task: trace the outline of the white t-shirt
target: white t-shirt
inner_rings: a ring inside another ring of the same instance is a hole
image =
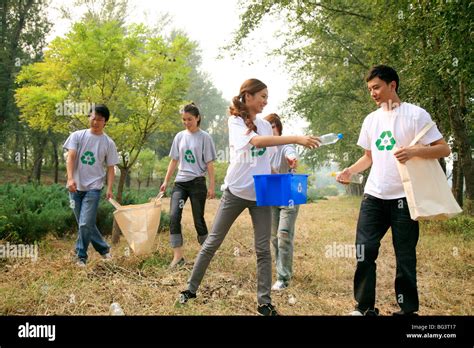
[[[276,151],[276,147],[258,148],[250,144],[250,140],[257,135],[266,136],[272,136],[273,134],[271,126],[269,122],[258,117],[254,122],[257,128],[257,133],[249,130],[241,117],[230,116],[228,120],[229,136],[230,162],[224,182],[223,189],[229,188],[232,193],[238,197],[248,200],[256,201],[256,196],[253,175],[266,174],[271,174],[270,160],[270,156]]]
[[[179,169],[174,182],[187,182],[199,177],[205,176],[207,171],[207,163],[216,160],[216,153],[214,143],[210,135],[206,132],[200,129],[193,133],[187,130],[183,130],[176,135],[173,141],[169,156],[173,159],[179,160]]]
[[[396,199],[406,197],[397,167],[394,148],[406,147],[422,129],[431,119],[429,113],[417,106],[409,103],[403,102],[400,106],[391,111],[385,111],[381,108],[368,115],[364,120],[357,144],[366,150],[370,150],[372,155],[372,165],[364,192],[381,199]],[[434,125],[423,138],[419,142],[420,144],[427,145],[435,141],[440,140],[443,136]]]
[[[294,144],[287,144],[285,145],[281,145],[276,147],[277,151],[271,156],[271,166],[274,173],[285,174],[289,172],[289,167],[288,163],[287,158],[293,159],[297,159],[297,153]]]
[[[90,129],[86,129],[73,132],[64,143],[63,148],[69,150],[75,150],[77,153],[73,176],[79,191],[101,190],[103,186],[106,173],[104,166],[110,167],[119,163],[117,151],[115,143],[109,136],[104,133],[100,135],[93,134]]]

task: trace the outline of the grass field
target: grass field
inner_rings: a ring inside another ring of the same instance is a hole
[[[118,245],[112,248],[113,260],[105,263],[94,250],[89,249],[90,261],[86,268],[79,268],[72,262],[74,241],[74,236],[60,240],[50,237],[39,244],[39,259],[35,263],[28,259],[0,259],[0,315],[108,315],[110,303],[118,301],[127,315],[254,315],[256,306],[256,263],[250,217],[246,212],[236,222],[214,258],[198,293],[198,298],[183,306],[174,305],[179,293],[184,289],[192,268],[192,261],[199,250],[189,204],[185,208],[183,223],[187,264],[180,269],[171,272],[166,269],[172,257],[167,234],[159,234],[156,242],[157,248],[155,253],[146,257],[126,256],[125,250],[127,245],[123,237]],[[356,260],[352,257],[328,257],[327,248],[334,245],[353,245],[360,198],[341,197],[301,206],[295,240],[294,277],[289,289],[272,295],[274,303],[282,315],[346,315],[353,307],[353,276]],[[420,300],[420,315],[474,315],[473,261],[474,243],[473,232],[453,228],[447,230],[445,224],[422,223],[418,251],[418,281]],[[398,309],[394,292],[395,260],[389,231],[383,240],[378,261],[377,282],[377,306],[383,316]],[[206,221],[211,225],[219,200],[210,200],[206,210]],[[169,200],[163,199],[164,210],[169,210]],[[235,247],[239,249],[239,256],[234,256]],[[296,299],[296,303],[291,304],[290,298]]]

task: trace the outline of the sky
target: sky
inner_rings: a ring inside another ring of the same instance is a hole
[[[221,91],[224,98],[229,101],[237,94],[242,83],[249,78],[257,78],[261,80],[268,86],[269,94],[269,102],[263,113],[264,115],[274,112],[281,115],[284,111],[283,104],[288,96],[288,91],[293,82],[283,66],[284,58],[268,54],[281,43],[275,37],[275,33],[284,24],[274,19],[264,21],[261,25],[250,37],[235,58],[231,57],[230,53],[221,48],[230,43],[234,32],[238,29],[240,11],[237,0],[129,0],[130,11],[127,22],[142,22],[153,27],[162,14],[169,13],[172,21],[169,29],[180,29],[186,32],[191,39],[198,42],[201,50],[202,62],[202,71],[207,73],[217,89]],[[59,5],[66,5],[73,2],[65,0],[53,0],[50,16],[56,23],[48,39],[64,35],[70,28],[70,21],[60,19],[59,12],[53,9]],[[284,134],[296,134],[302,132],[305,122],[301,120],[292,123],[292,127],[286,127]],[[218,59],[219,54],[222,58]]]

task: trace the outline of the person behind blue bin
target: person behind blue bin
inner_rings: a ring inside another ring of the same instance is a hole
[[[365,118],[357,144],[365,150],[364,154],[356,163],[342,171],[335,179],[342,183],[347,183],[351,175],[371,168],[361,204],[356,233],[356,250],[361,250],[361,254],[357,256],[357,264],[354,279],[354,295],[356,302],[355,310],[350,314],[357,316],[377,316],[380,312],[375,308],[376,286],[376,264],[381,240],[391,226],[396,262],[396,271],[395,286],[396,300],[401,309],[392,315],[415,315],[419,308],[416,273],[416,247],[419,236],[419,223],[411,219],[405,193],[397,167],[396,161],[403,163],[416,156],[426,158],[440,158],[450,155],[450,149],[436,126],[430,129],[417,145],[408,145],[432,118],[424,109],[409,103],[401,101],[398,95],[399,77],[396,71],[389,66],[381,65],[371,68],[366,78],[369,93],[379,108]],[[392,151],[395,146],[398,150]]]
[[[88,258],[87,251],[90,242],[98,253],[105,259],[111,259],[110,247],[101,234],[96,225],[96,219],[101,191],[104,185],[104,179],[107,175],[107,184],[106,199],[113,198],[114,166],[119,162],[115,142],[103,131],[110,116],[109,108],[102,104],[95,104],[89,112],[89,120],[90,128],[73,132],[62,146],[68,151],[67,162],[67,188],[69,192],[70,200],[78,226],[78,236],[76,244],[77,265],[81,267],[85,266]],[[104,166],[108,169],[105,173]]]
[[[181,113],[183,123],[186,129],[176,134],[171,147],[170,154],[171,158],[164,181],[160,188],[160,192],[164,192],[178,164],[179,168],[171,195],[170,206],[170,243],[173,250],[174,256],[169,268],[172,269],[185,263],[183,252],[183,240],[181,228],[182,211],[188,198],[191,202],[193,218],[199,244],[203,243],[207,237],[208,231],[204,216],[206,198],[215,198],[215,180],[213,163],[216,159],[215,145],[210,135],[206,132],[200,129],[201,115],[197,106],[192,103],[185,106]],[[207,171],[209,175],[209,189],[207,189],[205,176]]]
[[[293,250],[294,242],[295,224],[299,209],[299,205],[290,203],[288,206],[275,206],[271,207],[272,223],[272,234],[271,241],[274,251],[276,265],[277,279],[271,289],[275,291],[281,291],[288,287],[293,271]],[[272,173],[277,174],[283,174],[294,171],[297,166],[297,153],[294,145],[290,144],[277,146],[277,151],[270,157]],[[273,135],[278,136],[282,136],[283,126],[280,118],[277,114],[273,113],[266,116],[264,119],[268,121],[272,127]]]
[[[239,95],[233,98],[228,121],[229,133],[230,162],[223,185],[224,192],[209,235],[203,245],[196,259],[186,290],[181,292],[179,301],[182,305],[192,298],[196,298],[196,293],[213,256],[222,243],[233,223],[244,210],[249,209],[254,229],[255,248],[257,256],[257,311],[260,315],[273,316],[278,314],[271,302],[270,292],[272,283],[270,239],[271,235],[271,206],[256,206],[256,196],[253,179],[253,175],[264,174],[271,174],[270,157],[274,150],[274,146],[294,143],[310,148],[314,148],[318,146],[317,138],[310,136],[273,136],[272,129],[270,123],[256,116],[261,113],[267,104],[268,94],[267,86],[258,79],[249,79],[242,84]]]

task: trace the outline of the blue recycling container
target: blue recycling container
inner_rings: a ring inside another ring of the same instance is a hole
[[[253,175],[257,202],[257,206],[288,206],[300,204],[305,204],[307,201],[307,174],[296,174],[290,173],[286,174]]]

